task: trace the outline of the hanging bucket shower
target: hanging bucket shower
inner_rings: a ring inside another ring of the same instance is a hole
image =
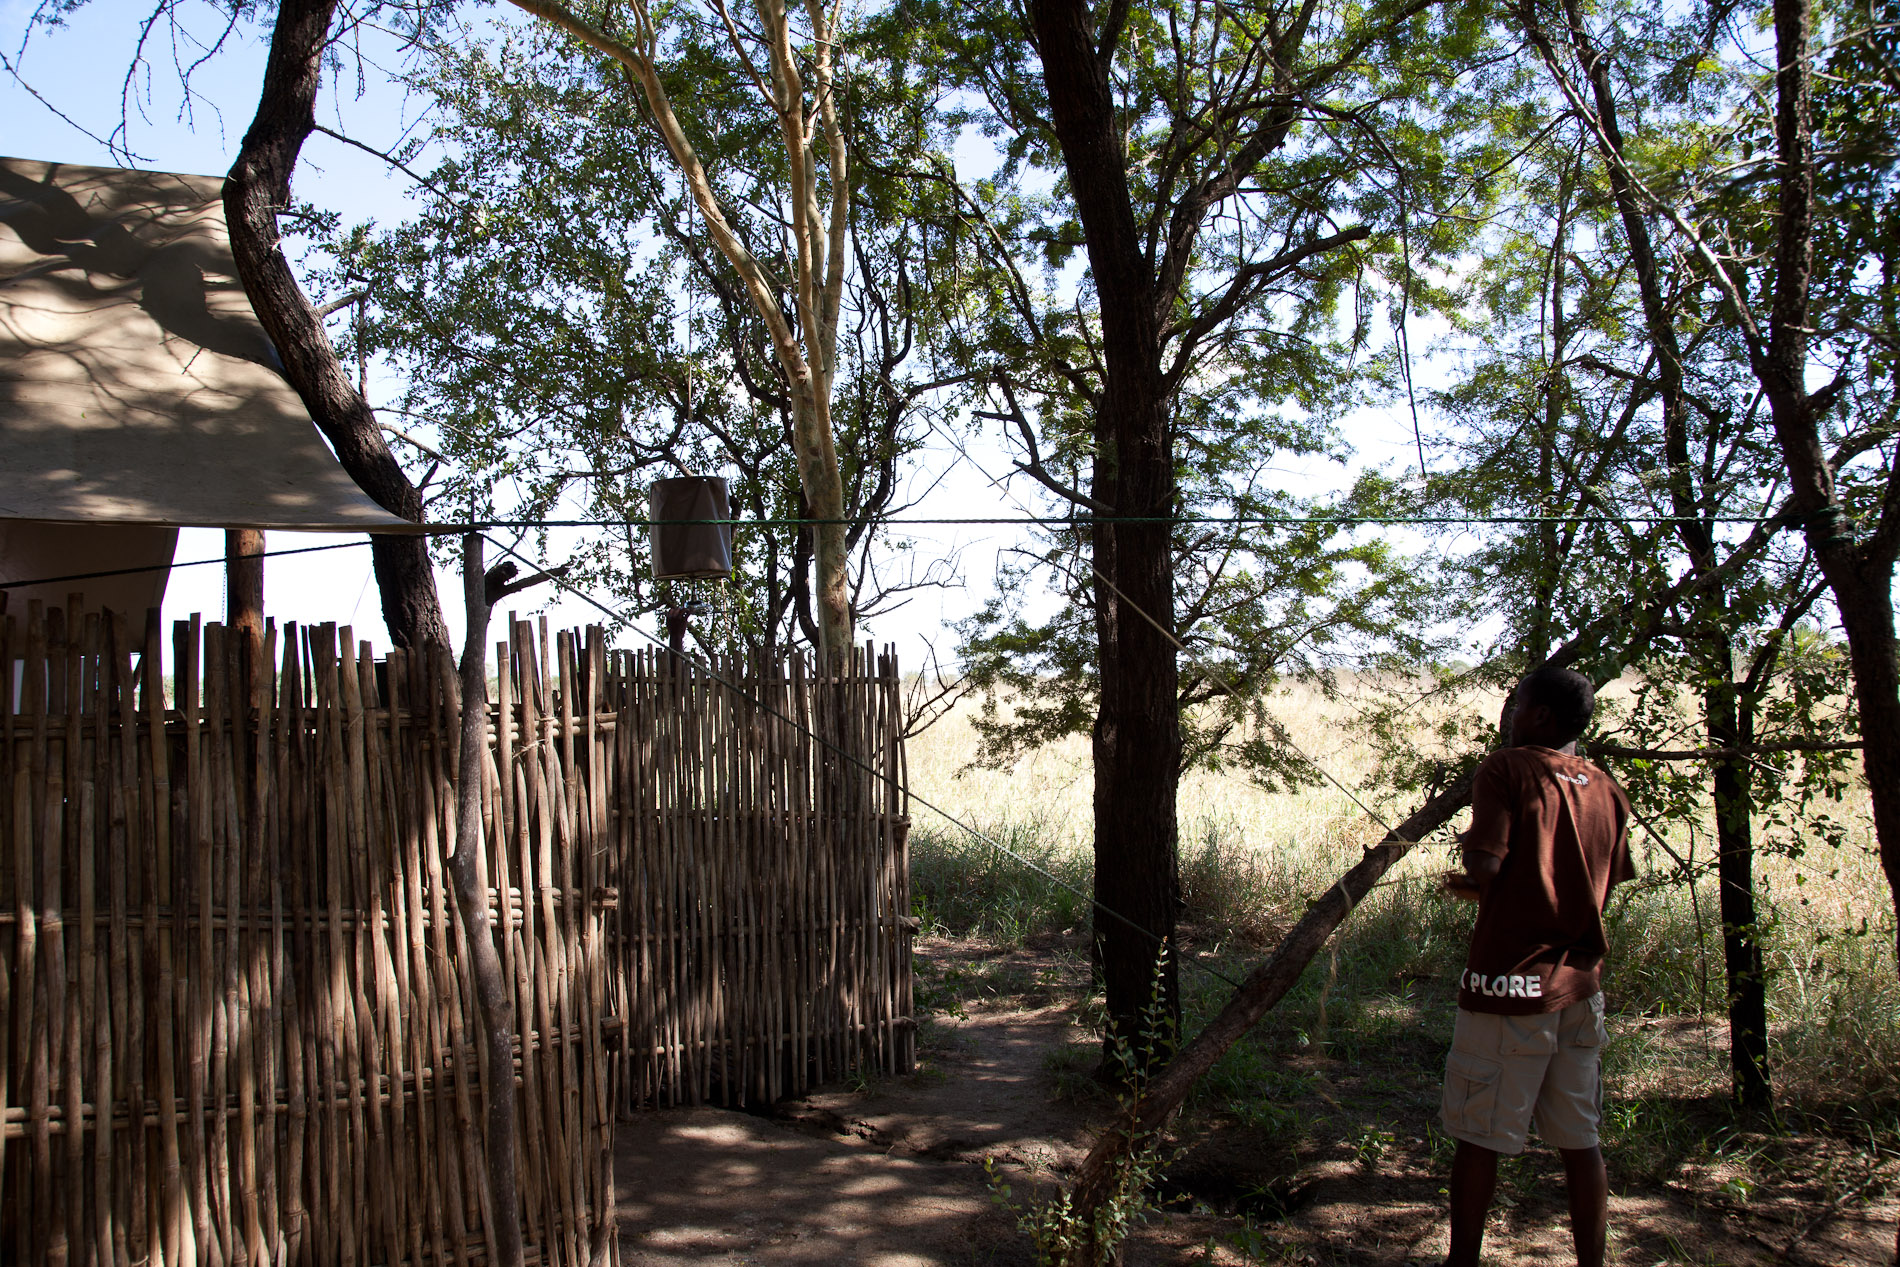
[[[722,477],[690,476],[656,480],[649,487],[649,533],[653,575],[656,580],[724,578],[731,575],[733,528],[731,522],[704,522],[731,520],[727,481]]]

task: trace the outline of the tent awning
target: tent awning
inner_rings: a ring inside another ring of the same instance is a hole
[[[71,522],[376,532],[421,530],[368,499],[328,451],[296,392],[281,377],[278,358],[236,275],[221,200],[221,178],[0,159],[0,518]]]

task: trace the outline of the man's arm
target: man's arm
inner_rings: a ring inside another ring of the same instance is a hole
[[[1501,870],[1504,857],[1508,852],[1511,814],[1501,773],[1491,762],[1479,770],[1473,789],[1471,826],[1459,836],[1464,873],[1446,872],[1443,883],[1448,893],[1462,900],[1476,901]]]
[[[1465,901],[1478,901],[1485,887],[1500,873],[1503,859],[1499,855],[1472,849],[1468,844],[1463,847],[1461,854],[1465,870],[1461,872],[1445,872],[1444,887],[1453,896]]]

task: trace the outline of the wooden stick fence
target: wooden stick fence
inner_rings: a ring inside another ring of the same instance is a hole
[[[286,629],[251,649],[216,625],[176,625],[169,699],[155,613],[136,639],[122,621],[38,611],[0,623],[0,1261],[62,1264],[473,1263],[485,1260],[480,1104],[499,1075],[519,1078],[524,1226],[536,1262],[569,1264],[612,1262],[607,912],[611,907],[612,741],[599,716],[606,652],[598,634],[551,649],[517,625],[500,660],[496,758],[486,767],[486,866],[523,1034],[514,1070],[487,1069],[471,1034],[472,996],[443,860],[452,841],[459,706],[451,658],[438,647],[375,664],[344,628]]]
[[[658,651],[615,655],[605,690],[614,717],[621,814],[610,844],[622,893],[614,931],[616,1010],[628,1021],[620,1104],[767,1103],[858,1069],[907,1072],[914,1063],[910,960],[911,936],[900,681],[892,648],[879,655],[867,645],[835,674],[820,674],[802,654],[771,665],[719,659],[702,669]]]
[[[254,648],[215,624],[174,626],[169,690],[155,612],[137,637],[121,620],[37,610],[0,620],[0,1261],[62,1264],[475,1263],[485,1261],[486,1195],[479,1123],[496,1071],[486,1067],[445,860],[453,841],[459,701],[452,658],[438,647],[377,662],[343,628],[273,630]],[[483,810],[491,911],[516,995],[522,1216],[535,1262],[612,1263],[612,1105],[766,1102],[861,1068],[906,1072],[914,1063],[900,683],[893,654],[863,649],[837,674],[817,674],[807,659],[695,668],[656,654],[608,653],[598,629],[555,637],[512,620],[498,654]]]

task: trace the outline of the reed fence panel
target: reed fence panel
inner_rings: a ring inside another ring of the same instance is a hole
[[[856,1071],[907,1072],[916,1060],[911,991],[911,933],[901,682],[893,650],[865,646],[831,673],[796,652],[775,663],[719,658],[698,665],[659,651],[617,652],[608,669],[604,694],[615,724],[619,795],[609,863],[621,893],[613,931],[615,1010],[627,1020],[619,1102],[625,1112],[642,1105],[766,1103]]]
[[[482,1100],[498,1076],[518,1077],[524,1225],[535,1262],[579,1265],[613,1261],[608,971],[613,731],[582,698],[607,680],[599,634],[551,648],[518,625],[500,648],[495,736],[483,799],[491,910],[517,991],[518,1060],[508,1072],[486,1068],[445,860],[453,842],[459,706],[452,660],[440,647],[375,663],[345,627],[270,629],[259,646],[197,619],[174,627],[169,691],[155,612],[137,637],[121,620],[37,610],[0,622],[0,855],[0,1260],[52,1264],[475,1263],[486,1260]]]
[[[272,628],[255,648],[214,623],[173,626],[169,683],[156,613],[137,634],[121,620],[37,609],[1,622],[0,731],[0,1261],[89,1264],[480,1263],[487,1259],[482,1103],[499,1072],[487,1068],[446,861],[454,842],[459,701],[452,658],[440,647],[375,661],[344,627]],[[505,971],[516,986],[522,1215],[533,1261],[566,1264],[613,1262],[611,1116],[645,1105],[766,1102],[858,1070],[907,1071],[914,1063],[902,704],[895,655],[862,649],[835,673],[796,655],[771,665],[608,651],[598,628],[555,635],[511,618],[496,651],[482,857]]]

